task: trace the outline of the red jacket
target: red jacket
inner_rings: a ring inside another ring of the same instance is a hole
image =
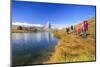
[[[88,29],[88,25],[87,21],[84,21],[83,24],[84,29]]]
[[[80,33],[81,31],[80,27],[79,29],[78,27],[77,32]]]

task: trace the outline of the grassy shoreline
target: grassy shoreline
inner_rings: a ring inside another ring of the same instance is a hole
[[[88,61],[95,61],[96,60],[95,55],[95,40],[91,40],[87,38],[88,39],[83,39],[80,37],[72,34],[68,35],[63,32],[63,33],[58,32],[54,32],[54,36],[55,34],[58,39],[59,37],[59,41],[56,47],[55,46],[55,51],[52,55],[49,61],[47,62],[43,62],[46,63],[58,63],[69,62],[73,62]]]

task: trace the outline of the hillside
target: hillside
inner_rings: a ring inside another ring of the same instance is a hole
[[[88,31],[89,37],[94,38],[95,38],[95,35],[96,31],[95,30],[96,26],[95,28],[96,24],[96,19],[94,18],[92,18],[88,20],[88,27],[89,27]],[[81,23],[77,25],[75,26],[77,27],[81,27],[82,23]]]
[[[69,62],[73,62],[88,61],[95,61],[96,59],[96,55],[95,57],[96,52],[95,49],[96,51],[96,46],[95,33],[96,35],[95,29],[95,25],[96,21],[95,23],[95,18],[91,18],[93,19],[89,19],[88,21],[89,27],[88,32],[89,36],[88,34],[87,38],[84,38],[80,36],[76,35],[72,33],[68,34],[63,30],[59,30],[54,32],[54,34],[59,40],[59,41],[56,47],[55,46],[55,50],[54,52],[50,58],[51,59],[43,63],[58,63]],[[81,22],[80,24],[76,25],[77,26],[81,26]]]

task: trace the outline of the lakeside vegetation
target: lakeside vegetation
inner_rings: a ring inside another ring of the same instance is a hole
[[[12,31],[10,32],[15,33],[27,33],[38,32],[38,30],[37,29],[31,30],[22,30],[12,29]]]
[[[56,47],[55,46],[55,50],[52,54],[52,55],[48,61],[44,62],[44,64],[47,63],[58,63],[69,62],[73,62],[88,61],[95,61],[96,59],[96,55],[95,51],[96,53],[95,49],[96,51],[96,47],[95,32],[96,34],[95,27],[95,18],[91,18],[93,19],[88,20],[89,27],[88,31],[87,31],[89,35],[88,34],[87,38],[82,38],[81,36],[75,35],[72,33],[68,34],[63,30],[59,30],[54,32],[55,38],[56,36],[59,40],[59,41]],[[76,26],[82,25],[80,24]]]

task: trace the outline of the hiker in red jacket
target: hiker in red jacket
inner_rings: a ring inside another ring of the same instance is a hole
[[[86,34],[88,33],[86,33],[88,29],[88,25],[87,21],[84,21],[82,25],[82,31],[84,36],[88,35]]]
[[[81,28],[79,26],[77,29],[77,33],[79,36],[81,32]]]

